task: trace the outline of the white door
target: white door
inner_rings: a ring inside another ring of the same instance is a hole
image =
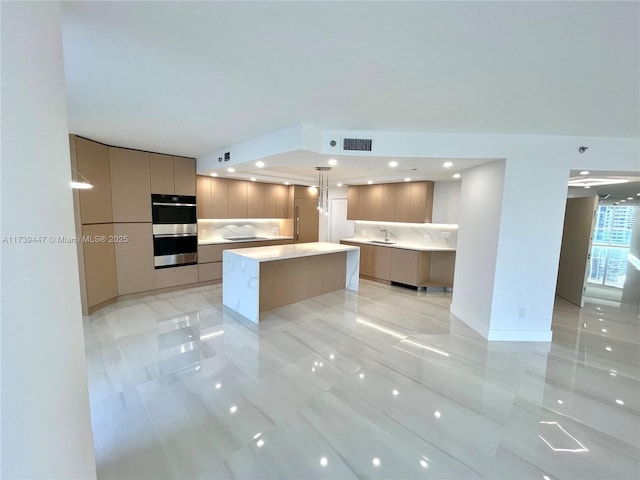
[[[330,200],[330,217],[328,237],[330,242],[337,243],[342,239],[346,238],[350,238],[354,236],[355,221],[347,220],[347,198],[334,198]]]

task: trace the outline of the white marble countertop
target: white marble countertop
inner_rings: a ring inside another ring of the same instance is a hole
[[[213,240],[207,241],[203,241],[199,240],[197,244],[201,246],[204,245],[231,244],[237,244],[249,242],[264,242],[278,240],[293,240],[293,236],[258,236],[261,237],[257,239],[237,240],[229,240],[220,238]]]
[[[309,256],[342,252],[357,250],[358,247],[324,242],[314,242],[310,243],[304,243],[245,248],[239,249],[229,249],[225,251],[226,252],[249,258],[262,262]]]
[[[417,244],[418,243],[401,242],[389,243],[375,242],[371,240],[360,238],[346,238],[340,240],[342,241],[370,245],[403,249],[421,251],[451,251],[455,252],[457,248],[445,247],[441,247]]]

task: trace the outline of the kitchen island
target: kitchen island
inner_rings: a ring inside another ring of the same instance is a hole
[[[306,243],[226,250],[223,253],[223,304],[255,323],[259,322],[261,312],[296,302],[319,295],[344,288],[358,291],[359,271],[359,247],[321,242]]]

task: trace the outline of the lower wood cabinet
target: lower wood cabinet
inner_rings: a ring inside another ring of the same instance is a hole
[[[117,277],[117,295],[122,295],[155,289],[154,259],[152,229],[152,223],[116,223],[114,227],[115,254]]]
[[[293,243],[293,239],[280,239],[273,240],[250,242],[231,243],[202,245],[198,246],[198,282],[211,281],[222,280],[222,252],[227,249],[249,248],[254,247],[268,246],[289,244]]]
[[[114,231],[112,224],[82,225],[82,235],[87,240],[82,243],[84,259],[84,271],[87,300],[87,307],[90,308],[113,298],[117,296],[116,268],[114,243],[108,241],[109,238],[113,237]]]
[[[154,271],[155,279],[155,288],[163,288],[189,284],[198,282],[198,265],[187,265],[189,266],[174,267],[170,268],[158,269]]]
[[[414,286],[437,286],[452,287],[455,263],[455,251],[427,251],[411,250],[394,247],[379,246],[364,243],[348,242],[342,241],[341,244],[353,245],[360,248],[360,275],[364,277]]]

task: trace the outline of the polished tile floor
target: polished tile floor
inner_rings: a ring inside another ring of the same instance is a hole
[[[221,285],[201,287],[118,302],[84,319],[92,417],[99,479],[189,479],[193,478],[290,479],[418,479],[422,478],[475,479],[638,479],[640,474],[640,312],[637,307],[619,308],[591,303],[582,309],[558,299],[555,307],[552,344],[488,342],[449,314],[450,293],[421,292],[361,280],[361,292],[339,291],[274,310],[258,325],[244,321],[221,306]]]

